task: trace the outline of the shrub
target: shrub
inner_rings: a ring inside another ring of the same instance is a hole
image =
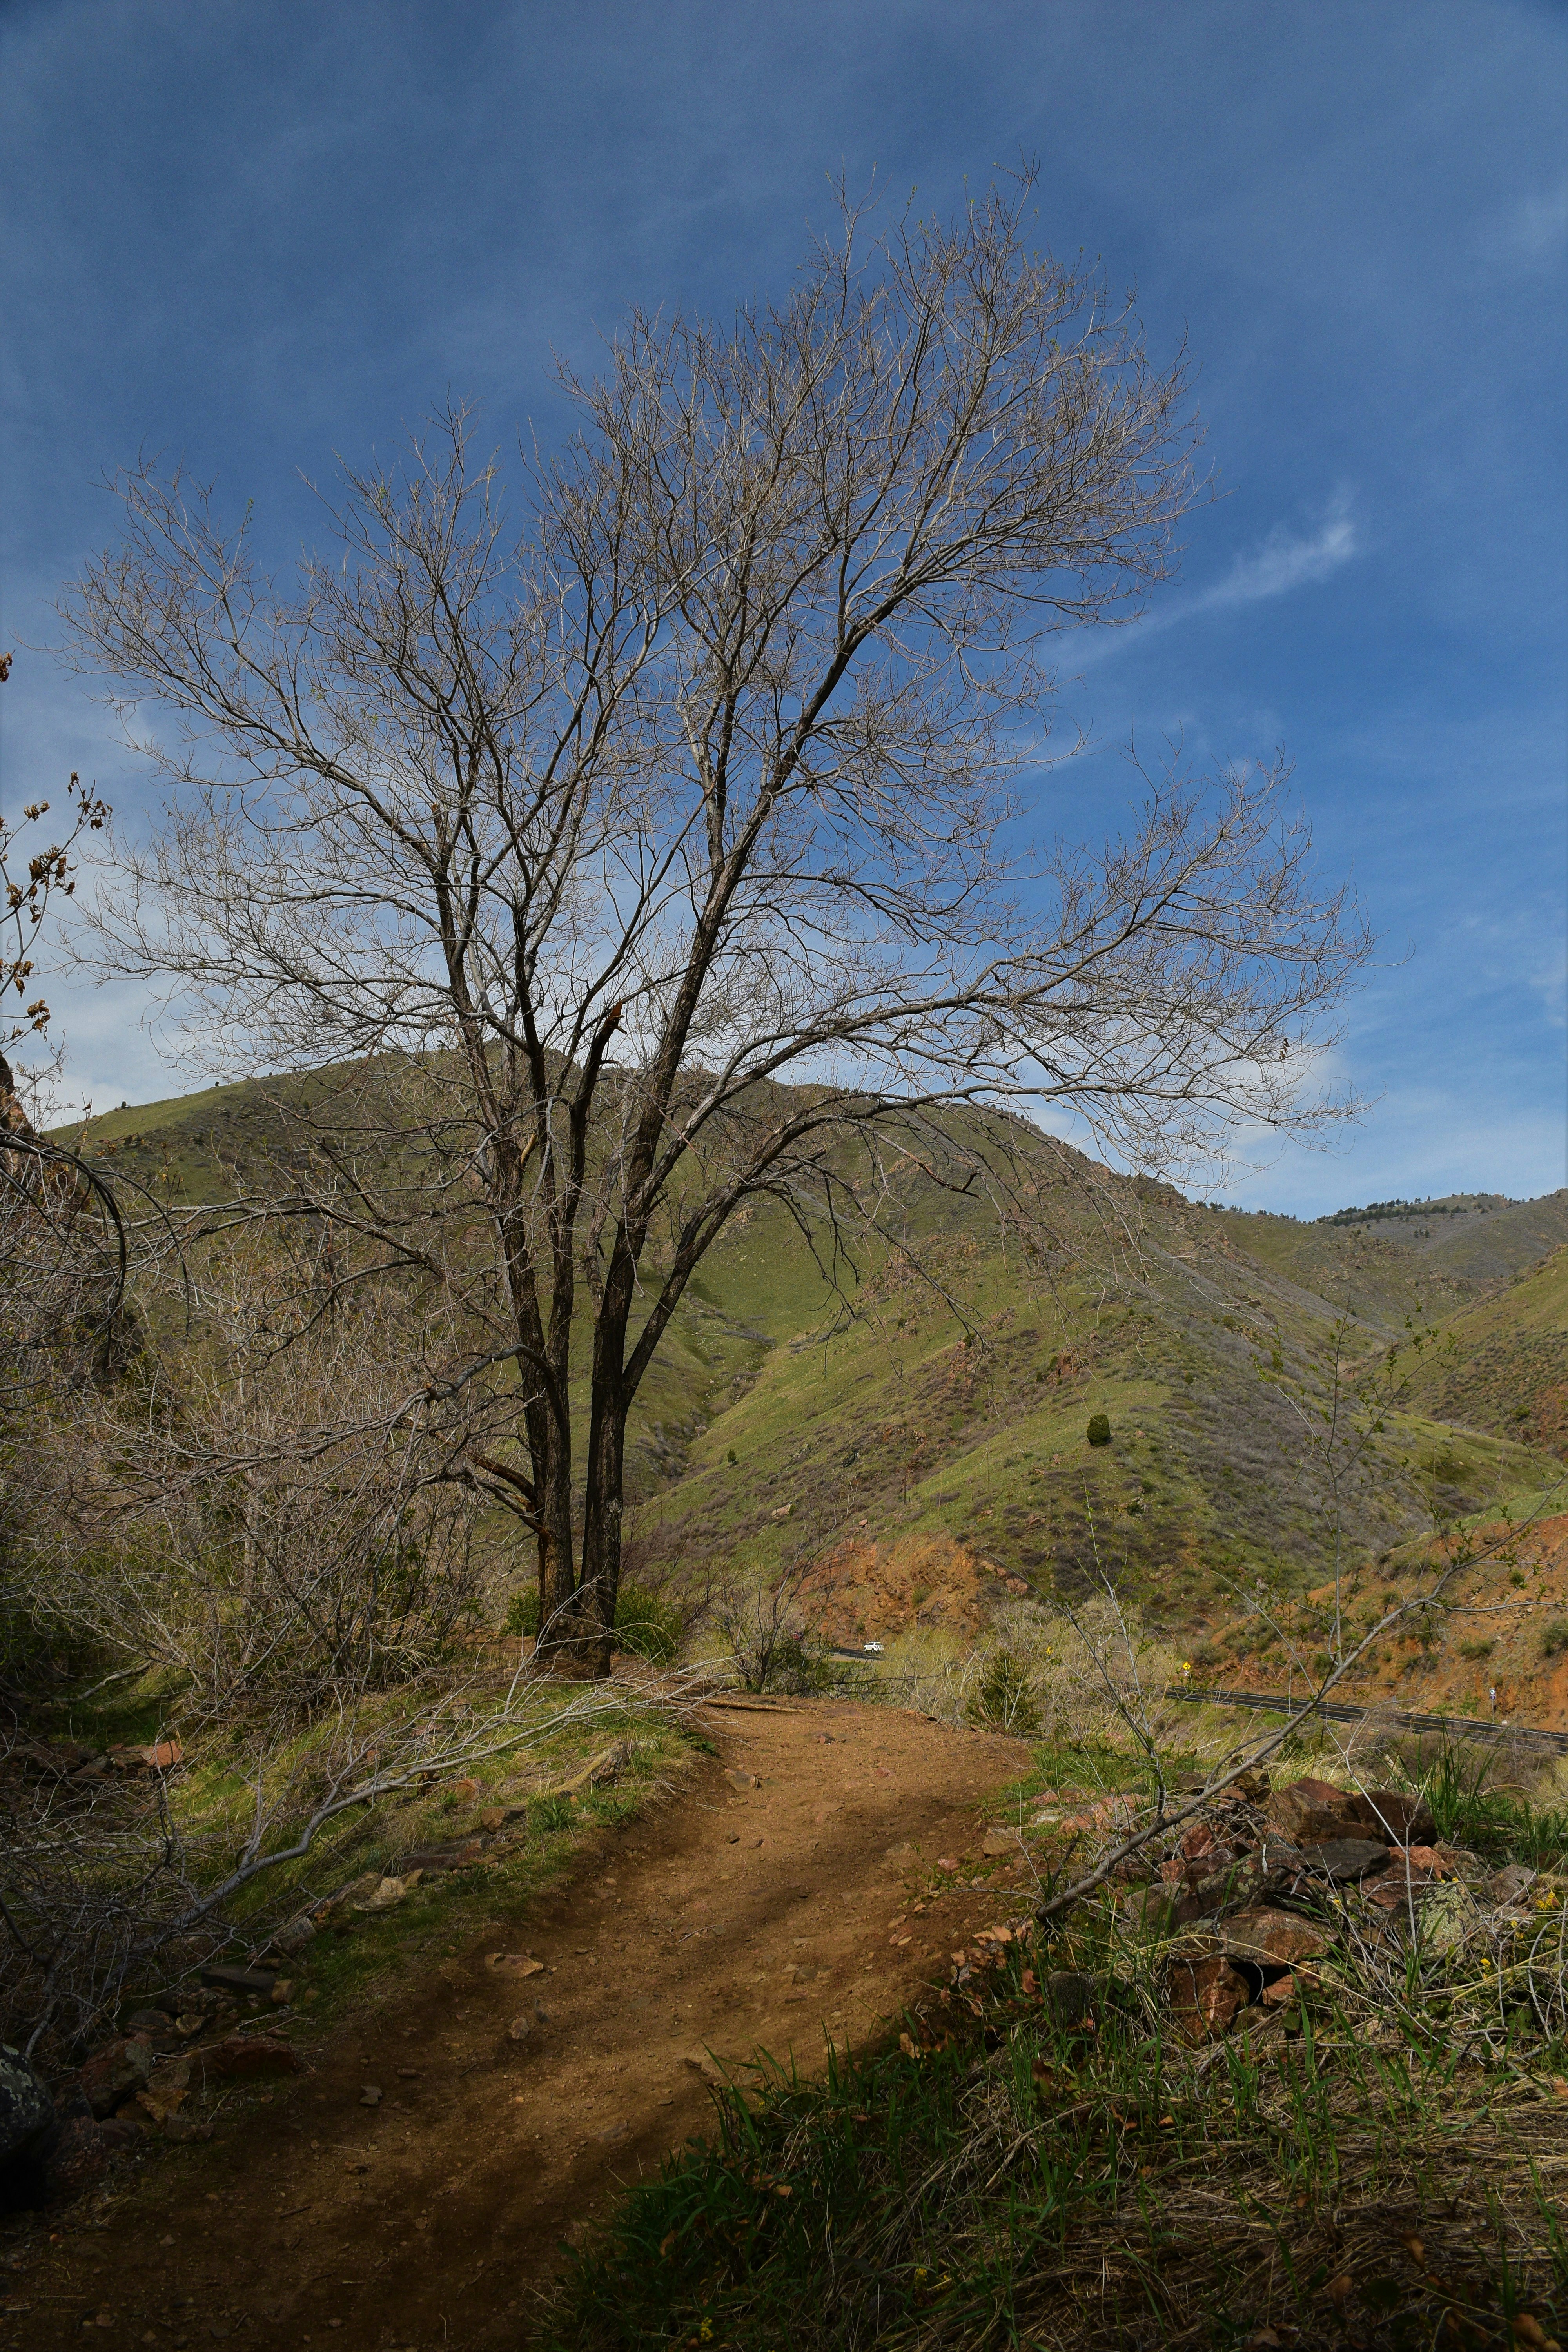
[[[669,1601],[634,1583],[622,1585],[617,1596],[616,1624],[618,1646],[658,1666],[672,1665],[679,1655],[684,1630],[680,1611]]]
[[[1541,1644],[1542,1655],[1550,1659],[1568,1651],[1568,1620],[1558,1619],[1549,1623],[1542,1631]]]
[[[1039,1737],[1041,1723],[1034,1684],[1026,1663],[1010,1649],[1003,1646],[993,1654],[966,1710],[969,1719],[977,1725],[1023,1737]]]
[[[657,1665],[669,1665],[679,1656],[685,1630],[679,1610],[670,1601],[634,1583],[625,1583],[616,1596],[616,1628],[618,1646]],[[508,1634],[536,1636],[539,1629],[540,1604],[537,1586],[525,1586],[512,1594],[503,1629]]]
[[[1459,1654],[1467,1660],[1484,1660],[1492,1654],[1495,1644],[1489,1638],[1459,1644]]]
[[[1096,1413],[1089,1418],[1087,1429],[1088,1443],[1092,1446],[1102,1446],[1111,1443],[1111,1430],[1108,1416],[1103,1413]]]

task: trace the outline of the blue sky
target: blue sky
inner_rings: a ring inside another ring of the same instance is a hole
[[[98,477],[147,444],[216,479],[230,508],[251,498],[279,563],[313,527],[299,478],[387,443],[447,387],[476,397],[499,441],[524,420],[552,433],[551,352],[592,367],[596,339],[632,301],[716,308],[784,284],[837,172],[942,210],[1026,151],[1039,158],[1042,241],[1133,282],[1155,354],[1188,336],[1221,497],[1192,518],[1181,576],[1137,628],[1064,646],[1063,719],[1088,724],[1100,751],[1042,785],[1042,821],[1090,832],[1115,822],[1129,789],[1119,745],[1179,737],[1196,759],[1289,751],[1326,872],[1352,874],[1384,943],[1336,1056],[1336,1069],[1377,1102],[1331,1156],[1290,1150],[1237,1181],[1232,1198],[1312,1215],[1347,1202],[1486,1185],[1519,1197],[1568,1181],[1564,978],[1568,855],[1563,401],[1568,217],[1568,10],[1527,0],[1030,0],[565,5],[565,0],[266,0],[266,5],[0,0],[2,489],[0,644],[24,648],[0,705],[0,793],[8,810],[76,766],[132,813],[142,789],[105,715],[43,655],[57,588],[110,527]],[[101,1105],[177,1090],[136,992],[58,987],[78,1087]]]

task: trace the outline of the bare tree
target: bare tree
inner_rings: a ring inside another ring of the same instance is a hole
[[[77,659],[184,720],[183,738],[144,746],[174,790],[150,848],[121,847],[122,887],[100,917],[109,967],[165,974],[226,1067],[338,1069],[314,1094],[321,1150],[270,1213],[313,1215],[357,1250],[353,1277],[427,1265],[409,1229],[409,1180],[451,1219],[434,1275],[462,1268],[473,1327],[451,1383],[508,1373],[526,1464],[489,1462],[537,1534],[543,1641],[605,1670],[617,1582],[627,1412],[694,1270],[742,1201],[771,1192],[802,1223],[850,1216],[901,1152],[984,1160],[983,1127],[953,1108],[1016,1098],[1069,1104],[1140,1163],[1170,1160],[1239,1115],[1291,1128],[1328,1113],[1300,1099],[1300,1055],[1364,949],[1342,897],[1312,883],[1305,835],[1280,818],[1281,771],[1152,780],[1125,839],[1014,855],[1012,777],[1037,761],[1051,632],[1127,616],[1171,566],[1173,528],[1194,492],[1184,364],[1152,367],[1130,310],[1026,243],[1026,183],[976,202],[952,227],[908,220],[869,244],[856,214],[809,252],[788,299],[742,310],[731,328],[635,314],[594,383],[562,373],[579,430],[557,457],[528,466],[526,521],[509,530],[497,466],[474,462],[467,416],[446,412],[396,467],[347,472],[331,520],[340,546],[279,591],[201,490],[144,465],[119,480],[124,532],[66,602]]]

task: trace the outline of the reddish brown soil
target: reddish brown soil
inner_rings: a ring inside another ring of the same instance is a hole
[[[970,1889],[906,1920],[907,1884],[942,1856],[974,1855],[982,1832],[976,1806],[1028,1761],[1020,1745],[882,1708],[804,1703],[786,1711],[710,1710],[719,1760],[702,1759],[679,1793],[585,1849],[574,1877],[314,2050],[310,2073],[201,2146],[164,2151],[124,2173],[106,2208],[87,2204],[40,2226],[58,2234],[15,2278],[0,2344],[50,2348],[71,2341],[195,2348],[232,2336],[249,2352],[519,2347],[533,2330],[540,2290],[585,2223],[711,2116],[704,2053],[743,2065],[758,2048],[817,2067],[827,2037],[854,2043],[885,2032],[955,1940],[996,1915],[996,1895]],[[526,1978],[488,1965],[496,1951],[535,1955],[544,1970]],[[534,2018],[521,2042],[507,2032],[521,2012]],[[379,2107],[360,2104],[366,2084],[383,2090]]]
[[[1568,1513],[1514,1527],[1500,1520],[1435,1540],[1428,1549],[1426,1576],[1432,1584],[1455,1556],[1475,1555],[1443,1588],[1448,1613],[1439,1618],[1429,1652],[1416,1625],[1410,1622],[1336,1689],[1335,1697],[1360,1705],[1489,1718],[1495,1689],[1497,1718],[1545,1729],[1568,1730],[1568,1650],[1546,1646],[1547,1628],[1568,1619]],[[1277,1654],[1259,1655],[1233,1644],[1223,1678],[1233,1687],[1276,1691],[1283,1686]],[[1359,1612],[1378,1591],[1373,1571],[1365,1571],[1365,1590],[1355,1597]],[[1489,1640],[1491,1650],[1480,1658],[1463,1654],[1480,1639]],[[1332,1586],[1321,1586],[1309,1596],[1322,1605],[1332,1601]]]

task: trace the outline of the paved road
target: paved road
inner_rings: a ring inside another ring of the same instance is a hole
[[[1508,1722],[1381,1708],[1372,1709],[1322,1700],[1310,1710],[1331,1720],[1348,1723],[1365,1721],[1371,1715],[1401,1729],[1493,1742],[1512,1741],[1535,1746],[1554,1753],[1568,1754],[1568,1732],[1521,1726]],[[1184,1685],[1168,1687],[1165,1696],[1171,1699],[1286,1714],[1297,1711],[1305,1702],[1284,1696],[1242,1691],[1195,1689]]]

